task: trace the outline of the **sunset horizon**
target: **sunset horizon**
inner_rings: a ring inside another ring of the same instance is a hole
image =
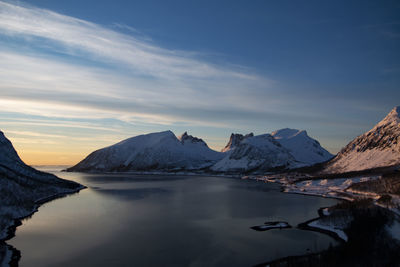
[[[227,13],[222,2],[207,12],[205,4],[181,5],[173,2],[177,14],[193,14],[193,19],[189,16],[175,16],[154,1],[145,5],[125,3],[132,14],[126,12],[124,7],[102,1],[103,7],[84,13],[76,1],[57,3],[43,0],[35,2],[0,1],[0,76],[1,80],[0,119],[1,129],[10,139],[25,162],[32,165],[76,164],[92,151],[140,134],[171,130],[177,135],[186,131],[204,140],[213,149],[219,151],[225,146],[231,133],[246,133],[262,134],[285,128],[305,130],[334,155],[352,139],[369,129],[387,113],[400,100],[398,58],[396,12],[390,8],[390,4],[376,8],[372,5],[349,5],[347,12],[331,2],[330,8],[319,4],[306,6],[296,3],[286,5],[255,3],[251,5],[234,4]],[[153,19],[142,15],[147,11],[158,15]],[[214,27],[201,22],[205,14]],[[362,10],[355,17],[353,10]],[[294,6],[303,11],[296,14]]]
[[[400,2],[396,0],[275,1],[255,0],[168,0],[67,0],[0,0],[0,266],[114,267],[125,266],[222,267],[262,266],[266,267],[313,266],[400,266]]]

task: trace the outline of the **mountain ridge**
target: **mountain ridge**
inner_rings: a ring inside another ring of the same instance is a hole
[[[326,163],[321,173],[337,173],[355,171],[361,171],[369,169],[399,165],[400,163],[400,105],[392,109],[389,113],[370,130],[360,135],[347,144],[332,160]]]
[[[70,171],[118,172],[131,171],[163,171],[172,172],[181,171],[234,172],[238,173],[253,170],[268,170],[272,168],[291,168],[323,161],[332,156],[320,146],[319,142],[309,137],[305,131],[290,129],[282,129],[274,132],[276,136],[265,134],[255,136],[251,133],[245,135],[232,133],[227,144],[221,152],[214,151],[201,139],[185,132],[178,137],[170,130],[131,137],[110,146],[94,151],[76,165],[66,169]],[[290,142],[294,138],[302,144],[301,149],[309,150],[306,154],[314,154],[309,161],[297,159],[298,155],[291,150],[298,149]],[[313,143],[321,152],[320,156],[315,156],[315,151],[310,150],[310,145],[303,144]],[[281,136],[282,131],[289,131],[293,132],[292,136]]]
[[[203,140],[184,133],[178,139],[171,130],[159,132],[141,135],[129,138],[110,146],[94,151],[76,165],[66,170],[69,171],[103,171],[107,172],[124,171],[157,171],[162,170],[173,171],[181,171],[206,168],[211,165],[221,157],[219,152],[210,149]]]

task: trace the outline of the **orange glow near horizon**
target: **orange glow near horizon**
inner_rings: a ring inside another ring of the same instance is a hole
[[[35,165],[66,165],[71,166],[76,164],[87,156],[87,154],[68,154],[58,152],[38,151],[24,151],[18,152],[21,159],[28,165],[34,166]]]
[[[108,142],[97,140],[94,137],[92,142],[69,142],[65,139],[59,140],[49,137],[46,144],[42,138],[38,139],[28,139],[11,136],[7,136],[12,143],[22,161],[31,166],[38,165],[58,165],[73,166],[82,160],[92,152],[107,146],[108,146],[116,143],[126,138],[115,138],[115,141]],[[221,148],[221,144],[210,145],[210,148],[220,152]],[[36,141],[40,140],[40,142]]]

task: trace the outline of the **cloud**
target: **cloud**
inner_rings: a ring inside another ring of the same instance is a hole
[[[162,48],[141,37],[135,37],[135,33],[125,34],[93,23],[26,5],[18,5],[0,1],[0,36],[7,36],[7,40],[2,42],[3,46],[0,50],[0,75],[1,111],[6,112],[14,111],[32,115],[73,118],[114,118],[129,122],[142,121],[165,125],[173,123],[190,123],[194,125],[203,125],[224,127],[232,120],[252,117],[256,119],[262,117],[267,112],[274,112],[281,102],[276,91],[272,93],[275,82],[252,73],[250,69],[244,67],[228,65],[217,65],[201,60],[196,52],[175,51]],[[116,24],[119,28],[126,27],[121,24]]]
[[[214,63],[196,51],[181,51],[162,48],[130,26],[116,23],[109,28],[93,23],[24,4],[0,1],[0,122],[4,125],[13,125],[15,131],[23,125],[30,126],[23,131],[34,132],[32,128],[46,129],[50,127],[66,130],[70,128],[79,129],[80,133],[91,130],[127,137],[137,133],[175,128],[208,127],[225,136],[221,129],[251,131],[260,131],[272,130],[276,127],[304,127],[303,123],[320,123],[325,125],[333,122],[326,120],[326,114],[336,112],[337,107],[328,107],[325,95],[319,98],[297,84],[287,89],[283,83],[262,75],[250,68],[231,64]],[[23,119],[10,121],[3,119],[9,114],[20,114]],[[109,127],[107,119],[118,121],[118,127]]]
[[[63,46],[74,49],[75,52],[82,51],[89,54],[97,59],[114,61],[114,63],[123,64],[130,68],[138,74],[147,75],[158,78],[164,78],[174,80],[178,79],[197,78],[226,77],[241,79],[254,79],[251,75],[217,67],[210,64],[192,58],[189,53],[164,49],[130,35],[120,33],[92,23],[46,10],[33,7],[9,4],[11,3],[0,2],[0,28],[8,35],[28,36],[47,39]]]

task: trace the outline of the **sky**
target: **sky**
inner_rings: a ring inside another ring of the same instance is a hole
[[[355,137],[370,129],[394,107],[400,105],[400,1],[263,1],[259,0],[247,1],[191,1],[75,0],[63,1],[45,0],[25,1],[0,1],[0,128],[13,143],[21,158],[30,165],[59,164],[71,165],[77,163],[92,151],[136,135],[171,129],[178,136],[185,131],[206,141],[211,148],[219,150],[226,144],[231,133],[250,133],[261,134],[284,128],[304,129],[332,153],[336,153]]]

